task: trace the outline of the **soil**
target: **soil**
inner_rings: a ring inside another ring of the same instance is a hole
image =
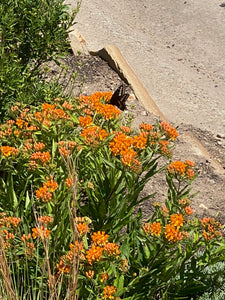
[[[192,190],[193,194],[199,192],[192,201],[192,206],[198,216],[216,216],[221,222],[225,223],[225,195],[224,191],[225,175],[223,171],[225,167],[224,147],[225,137],[220,135],[216,136],[205,130],[188,125],[181,124],[178,129],[179,136],[175,150],[173,152],[173,160],[181,160],[190,159],[194,161],[196,166],[196,170],[199,174],[197,178],[192,185]],[[74,96],[81,93],[89,95],[96,91],[115,91],[118,86],[123,82],[116,72],[109,67],[108,63],[96,56],[84,55],[75,56],[71,54],[64,59],[64,62],[68,68],[67,71],[67,82],[73,72],[77,72],[76,81],[70,87]],[[143,192],[143,196],[157,192],[155,196],[149,201],[142,204],[143,216],[147,219],[153,210],[153,202],[158,201],[163,202],[167,196],[167,188],[165,178],[162,174],[158,174],[148,182]],[[143,122],[154,124],[159,118],[146,110],[136,98],[130,86],[126,88],[129,90],[130,96],[127,102],[127,109],[124,114],[130,114],[134,117],[133,126],[136,127]],[[51,73],[55,76],[60,73],[59,67],[51,63]],[[199,149],[198,142],[207,150],[207,155]],[[193,137],[197,139],[197,146],[193,142]],[[64,81],[63,85],[68,88],[68,84]],[[176,127],[176,123],[171,125]],[[189,139],[190,133],[192,138]],[[213,159],[213,165],[211,159]]]

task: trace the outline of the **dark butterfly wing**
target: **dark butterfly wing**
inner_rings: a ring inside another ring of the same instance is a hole
[[[125,93],[124,86],[122,85],[120,86],[119,86],[113,94],[109,102],[109,103],[118,107],[122,111],[126,109],[126,103],[125,103],[129,96],[129,94]]]

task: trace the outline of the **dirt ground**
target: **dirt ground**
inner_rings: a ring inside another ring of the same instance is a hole
[[[197,214],[201,216],[213,216],[218,215],[218,219],[222,222],[225,222],[225,194],[224,190],[225,176],[223,169],[225,169],[225,160],[223,143],[225,138],[219,135],[216,137],[209,132],[194,127],[181,124],[177,129],[180,137],[178,138],[177,145],[174,151],[173,160],[181,160],[190,159],[194,161],[196,165],[196,170],[200,174],[193,183],[193,193],[198,192],[197,196],[193,199],[192,206]],[[71,54],[65,60],[65,64],[69,67],[68,74],[71,72],[77,72],[78,76],[73,87],[73,95],[78,95],[79,93],[90,94],[96,91],[114,91],[122,82],[117,73],[110,68],[107,63],[100,58],[87,55],[74,56]],[[163,174],[159,174],[151,179],[143,192],[145,195],[157,192],[156,196],[150,201],[142,204],[143,213],[146,219],[152,213],[152,203],[156,201],[164,201],[167,195],[167,191],[166,182]],[[128,87],[131,95],[127,102],[127,110],[123,113],[127,114],[130,113],[134,118],[133,125],[134,127],[143,122],[154,123],[158,118],[146,110],[136,98],[132,90]],[[188,140],[190,132],[208,152],[209,156],[205,155],[193,144],[193,140]],[[52,65],[51,68],[54,76],[61,71],[56,67]],[[210,158],[219,163],[219,168],[211,163]],[[176,123],[171,125],[176,127]]]

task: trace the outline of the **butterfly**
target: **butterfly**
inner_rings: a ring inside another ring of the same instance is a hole
[[[125,90],[124,85],[120,85],[115,91],[112,96],[110,100],[109,101],[110,104],[117,106],[120,110],[124,111],[126,108],[126,103],[125,103],[129,96],[129,94],[124,92],[126,91]]]

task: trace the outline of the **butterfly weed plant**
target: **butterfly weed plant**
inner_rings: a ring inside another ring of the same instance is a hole
[[[11,118],[0,126],[0,290],[0,294],[3,299],[187,299],[197,299],[205,292],[213,294],[224,275],[224,268],[215,267],[225,259],[225,243],[221,231],[223,226],[213,218],[207,217],[200,219],[193,217],[191,183],[196,178],[193,161],[172,161],[172,152],[178,135],[177,130],[165,121],[154,125],[142,123],[138,129],[133,129],[126,122],[118,108],[110,104],[112,92],[97,92],[89,96],[81,96],[73,99],[55,98],[54,100],[36,107],[16,103],[10,108]],[[138,204],[151,198],[157,192],[143,198],[141,192],[148,181],[158,172],[165,172],[168,188],[168,193],[165,203],[154,203],[154,212],[148,220],[142,221],[141,210],[137,211]],[[216,271],[206,272],[212,266]]]

